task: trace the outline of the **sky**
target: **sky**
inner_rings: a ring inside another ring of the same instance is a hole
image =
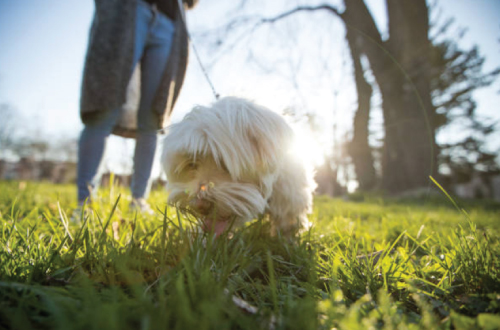
[[[346,61],[348,54],[345,48],[343,27],[340,23],[322,14],[314,16],[321,24],[321,28],[307,17],[281,23],[273,27],[263,28],[230,51],[220,50],[213,52],[208,40],[212,40],[222,22],[232,15],[242,14],[236,11],[237,1],[217,0],[200,0],[200,5],[187,13],[188,26],[201,57],[220,95],[242,95],[278,111],[292,107],[298,114],[311,114],[315,117],[320,133],[315,137],[324,148],[330,148],[332,127],[336,128],[338,139],[351,124],[356,98]],[[14,107],[22,119],[19,130],[25,134],[43,134],[55,139],[76,138],[82,128],[79,115],[79,98],[83,64],[94,7],[93,0],[0,0],[0,103],[6,103]],[[500,0],[442,0],[437,2],[445,17],[456,17],[457,26],[467,27],[468,33],[459,44],[467,48],[476,43],[486,58],[485,69],[490,70],[500,65]],[[199,63],[191,56],[184,86],[172,118],[175,123],[194,105],[210,103],[214,100],[210,88],[202,76]],[[251,0],[242,13],[270,16],[299,3],[315,4],[329,1]],[[500,83],[496,82],[492,87],[475,93],[479,114],[500,119]],[[386,29],[385,9],[382,0],[366,0],[382,32]],[[500,147],[500,133],[496,132],[487,145],[493,150]],[[116,140],[112,143],[130,149],[131,141]],[[382,127],[381,119],[375,115],[372,125]],[[238,39],[238,35],[228,36],[228,44]],[[115,162],[123,156],[123,152],[115,153]],[[331,0],[332,5],[340,2]]]

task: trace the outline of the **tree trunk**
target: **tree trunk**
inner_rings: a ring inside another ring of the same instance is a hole
[[[362,38],[350,29],[348,29],[346,35],[352,58],[358,102],[358,107],[356,111],[353,123],[353,135],[352,139],[348,145],[348,152],[352,160],[354,166],[357,179],[359,185],[358,189],[362,191],[368,191],[375,188],[377,180],[372,151],[369,145],[369,119],[371,103],[372,89],[371,85],[366,81],[360,58],[362,54],[359,50],[358,43],[363,42]]]
[[[384,147],[382,161],[382,188],[392,193],[402,192],[427,186],[429,181],[428,176],[435,173],[436,150],[434,137],[435,133],[431,121],[433,110],[431,99],[429,77],[428,71],[429,67],[428,12],[425,0],[402,1],[398,0],[387,0],[390,39],[384,42],[367,7],[363,0],[345,0],[346,11],[341,15],[348,30],[364,38],[359,47],[368,58],[375,78],[381,91],[385,133]]]

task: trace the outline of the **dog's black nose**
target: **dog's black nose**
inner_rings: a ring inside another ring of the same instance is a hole
[[[212,203],[209,201],[205,199],[197,197],[194,197],[190,202],[190,206],[197,212],[203,215],[208,215],[210,212],[212,208]]]

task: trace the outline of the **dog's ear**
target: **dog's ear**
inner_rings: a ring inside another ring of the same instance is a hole
[[[251,156],[252,162],[249,166],[260,172],[265,171],[274,171],[285,153],[289,152],[291,143],[293,137],[293,133],[290,127],[280,115],[264,107],[243,99],[233,98],[229,98],[227,101],[232,103],[232,111],[235,116],[236,126],[240,126],[241,133],[244,137],[242,143],[246,144],[247,151]]]
[[[258,171],[274,171],[284,151],[286,143],[286,139],[281,136],[279,130],[275,130],[273,134],[267,131],[265,127],[259,126],[261,127],[249,127],[247,132],[249,144],[251,149],[254,160],[254,165]]]

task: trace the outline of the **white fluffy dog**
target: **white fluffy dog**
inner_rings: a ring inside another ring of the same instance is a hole
[[[169,203],[188,211],[200,220],[205,231],[214,231],[218,236],[232,224],[238,225],[262,215],[268,215],[274,234],[278,231],[287,236],[310,226],[307,218],[312,206],[312,193],[315,187],[311,171],[299,155],[293,154],[292,145],[294,138],[293,130],[279,114],[246,100],[234,97],[226,97],[216,102],[210,107],[197,106],[178,123],[171,126],[165,141],[162,162],[168,179]]]

